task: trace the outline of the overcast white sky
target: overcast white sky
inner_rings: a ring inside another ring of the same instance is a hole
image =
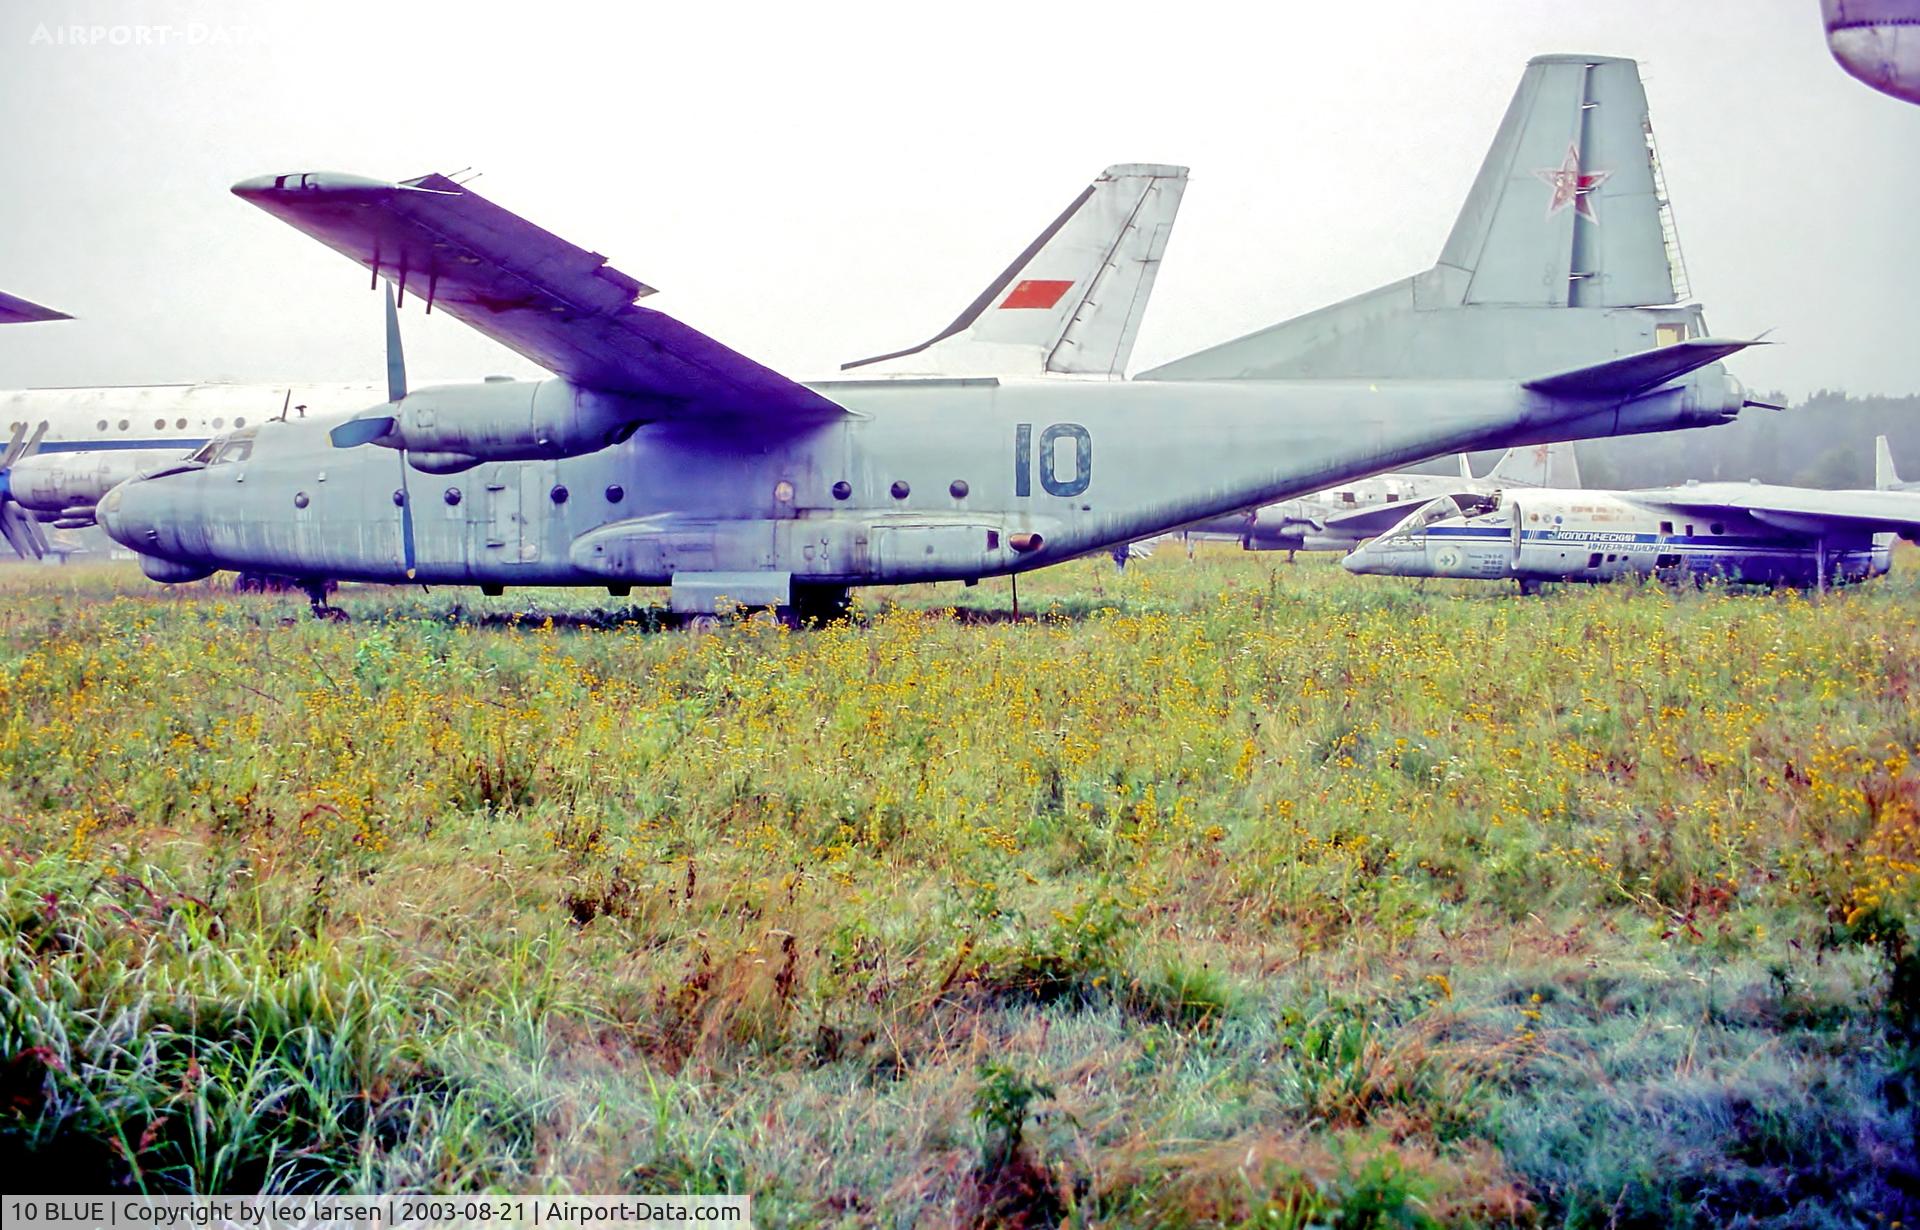
[[[1773,329],[1780,345],[1734,362],[1751,386],[1919,393],[1920,109],[1877,94],[1844,75],[1826,53],[1816,0],[1374,0],[1364,5],[1161,3],[513,3],[11,0],[0,8],[0,286],[83,318],[0,331],[0,386],[212,380],[376,380],[382,371],[379,299],[345,260],[227,193],[234,180],[262,173],[325,168],[391,178],[476,167],[476,189],[662,290],[650,303],[795,376],[921,340],[942,326],[1104,165],[1125,160],[1187,163],[1194,174],[1133,363],[1137,370],[1431,265],[1529,55],[1583,51],[1639,58],[1695,294],[1722,335]],[[533,369],[450,318],[404,318],[414,379]]]

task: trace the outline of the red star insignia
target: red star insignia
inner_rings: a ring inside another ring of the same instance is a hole
[[[1533,173],[1554,190],[1545,215],[1549,218],[1571,205],[1576,213],[1597,224],[1598,220],[1588,196],[1611,176],[1611,171],[1582,172],[1577,145],[1570,141],[1564,160],[1558,168],[1537,169]]]

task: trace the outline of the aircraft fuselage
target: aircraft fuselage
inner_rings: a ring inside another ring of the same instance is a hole
[[[795,584],[848,585],[975,578],[1035,568],[1259,502],[1280,499],[1434,455],[1463,449],[1720,422],[1741,405],[1740,387],[1716,366],[1624,404],[1568,403],[1503,382],[1173,382],[910,380],[823,383],[817,387],[853,412],[840,421],[777,432],[716,417],[655,419],[608,449],[556,460],[483,462],[457,474],[423,474],[394,448],[331,446],[327,420],[265,424],[244,461],[178,469],[121,485],[101,505],[101,522],[116,539],[146,556],[186,568],[255,570],[331,579],[500,585],[665,584],[680,572],[788,572]]]
[[[1418,516],[1352,552],[1343,562],[1350,572],[1440,578],[1602,582],[1625,576],[1655,576],[1669,580],[1714,578],[1738,583],[1807,586],[1854,582],[1885,574],[1891,563],[1891,536],[1837,530],[1824,538],[1785,530],[1734,510],[1698,512],[1604,492],[1510,492],[1497,510],[1474,516],[1453,516],[1420,526]]]

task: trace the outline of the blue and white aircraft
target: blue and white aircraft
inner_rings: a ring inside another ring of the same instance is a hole
[[[1429,502],[1388,532],[1345,556],[1342,566],[1354,573],[1397,576],[1515,580],[1526,594],[1548,581],[1604,581],[1627,575],[1652,575],[1671,580],[1719,578],[1735,583],[1815,586],[1862,581],[1888,572],[1896,534],[1920,541],[1920,491],[1898,479],[1885,436],[1877,440],[1876,489],[1832,491],[1758,483],[1692,482],[1679,487],[1621,492],[1522,490],[1484,499],[1444,498]]]

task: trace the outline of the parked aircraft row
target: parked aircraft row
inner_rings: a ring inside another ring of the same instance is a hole
[[[1613,57],[1545,56],[1531,62],[1436,266],[1421,274],[1124,380],[1122,376],[1187,178],[1183,167],[1117,166],[1101,176],[947,328],[925,344],[851,364],[828,380],[792,381],[639,301],[653,289],[441,175],[396,183],[314,171],[248,179],[234,193],[556,375],[408,389],[393,327],[388,388],[350,408],[312,397],[305,418],[272,410],[261,389],[195,415],[160,409],[165,393],[66,395],[64,440],[53,431],[46,392],[11,395],[15,473],[53,445],[80,454],[123,431],[116,395],[151,412],[156,437],[206,441],[195,454],[97,492],[78,484],[30,506],[36,518],[78,520],[94,495],[100,523],[160,581],[189,581],[221,568],[294,575],[319,595],[328,579],[506,585],[670,585],[676,610],[711,611],[721,597],[827,615],[843,607],[849,586],[1012,574],[1454,452],[1717,424],[1753,403],[1718,361],[1752,342],[1711,338],[1687,291],[1636,65]],[[15,515],[30,491],[12,479]]]
[[[1901,483],[1885,436],[1876,440],[1876,486],[1874,490],[1830,491],[1757,483],[1697,482],[1671,488],[1620,492],[1539,490],[1505,491],[1486,497],[1442,497],[1416,510],[1391,530],[1347,554],[1342,566],[1357,574],[1516,580],[1524,593],[1551,581],[1602,581],[1625,575],[1819,587],[1884,575],[1890,567],[1893,539],[1901,533],[1920,541],[1920,484]]]

